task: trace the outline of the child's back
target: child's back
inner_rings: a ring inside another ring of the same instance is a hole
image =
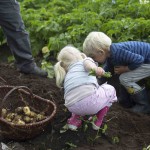
[[[106,84],[101,85],[103,86],[99,86],[96,77],[88,74],[91,70],[95,70],[96,75],[101,76],[105,73],[103,69],[102,68],[97,66],[94,61],[90,58],[88,58],[78,50],[76,48],[69,46],[67,46],[61,50],[58,56],[58,61],[54,68],[56,77],[56,83],[59,87],[62,86],[64,87],[65,95],[64,93],[65,105],[71,113],[72,111],[72,116],[68,121],[68,127],[73,130],[77,129],[81,124],[82,121],[79,118],[82,116],[88,115],[92,115],[96,114],[98,119],[97,120],[93,125],[93,129],[98,130],[101,126],[104,115],[107,113],[108,109],[112,104],[113,102],[117,101],[116,92],[113,86]]]

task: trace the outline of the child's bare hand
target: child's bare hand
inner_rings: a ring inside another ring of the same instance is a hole
[[[100,66],[98,69],[97,67],[98,72],[96,74],[96,69],[92,69],[91,70],[89,73],[89,75],[95,76],[108,78],[112,77],[111,72],[105,72]],[[99,76],[99,74],[100,74],[100,75]]]
[[[98,67],[97,67],[96,71],[96,75],[99,76],[103,76],[105,72],[103,69],[104,68]]]
[[[129,70],[128,66],[118,66],[114,67],[114,72],[117,74],[121,74],[129,71]]]

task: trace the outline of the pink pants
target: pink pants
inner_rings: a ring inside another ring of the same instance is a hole
[[[105,83],[105,84],[102,85],[97,89],[96,90],[93,94],[85,98],[69,107],[68,108],[69,111],[77,115],[83,116],[88,115],[93,115],[100,111],[102,109],[107,106],[109,107],[111,106],[113,102],[117,101],[116,92],[115,88],[114,87],[110,85]]]

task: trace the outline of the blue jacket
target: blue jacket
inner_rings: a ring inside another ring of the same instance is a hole
[[[128,66],[130,70],[133,70],[137,68],[142,64],[150,64],[150,45],[149,43],[134,41],[130,41],[128,42],[112,43],[112,45],[110,47],[110,57],[106,60],[106,64],[104,66],[105,71],[108,71],[113,72],[114,65],[115,66]]]

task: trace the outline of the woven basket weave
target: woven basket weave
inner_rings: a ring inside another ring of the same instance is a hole
[[[30,89],[28,87],[24,86],[14,86],[2,85],[4,86],[0,86],[0,133],[3,138],[11,139],[16,140],[26,140],[34,137],[38,135],[45,130],[45,129],[55,115],[56,113],[56,104],[51,101],[38,96],[32,93]],[[28,106],[34,111],[38,113],[42,113],[42,112],[46,114],[46,119],[43,120],[38,122],[25,124],[26,125],[20,125],[14,124],[5,120],[2,116],[2,108],[4,108],[12,112],[16,109],[15,108],[19,107],[21,106]]]

